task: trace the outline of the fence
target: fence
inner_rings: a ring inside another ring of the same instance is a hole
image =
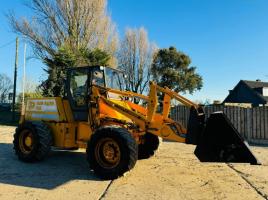
[[[215,105],[210,106],[205,106],[204,109],[207,118],[212,113],[218,111],[223,111],[227,116],[241,135],[243,137],[251,144],[268,145],[268,107],[262,107],[246,108],[231,106]],[[171,111],[171,118],[179,122],[186,127],[187,127],[189,115],[189,109],[185,106],[175,106]]]

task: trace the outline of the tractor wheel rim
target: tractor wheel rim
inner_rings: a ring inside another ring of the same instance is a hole
[[[27,147],[31,147],[32,145],[32,137],[27,136],[25,139],[25,144]]]
[[[31,131],[29,130],[24,130],[20,133],[19,138],[19,144],[20,150],[23,152],[21,153],[27,154],[31,153],[33,149],[33,135]]]
[[[110,138],[104,138],[100,140],[96,146],[95,152],[95,156],[98,163],[99,165],[100,163],[101,167],[108,169],[116,167],[119,164],[121,157],[120,147],[116,141]]]

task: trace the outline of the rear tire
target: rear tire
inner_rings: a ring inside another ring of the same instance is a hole
[[[154,135],[150,133],[147,133],[143,136],[142,141],[143,139],[143,143],[139,144],[138,147],[138,158],[141,159],[147,159],[154,155],[156,150],[158,149],[159,145],[159,140],[158,136]]]
[[[15,152],[19,159],[20,160],[26,162],[31,162],[40,161],[44,159],[50,151],[52,143],[52,136],[50,128],[45,124],[42,122],[29,122],[29,121],[19,125],[14,136],[14,142],[13,140],[14,148]]]
[[[130,170],[134,167],[136,162],[138,158],[138,146],[136,142],[129,132],[125,129],[120,127],[111,126],[107,126],[98,129],[92,136],[88,143],[87,154],[87,158],[91,169],[99,176],[104,179],[115,179],[121,176],[126,172]]]

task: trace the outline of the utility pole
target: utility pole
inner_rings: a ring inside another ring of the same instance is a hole
[[[13,94],[12,109],[12,121],[15,121],[15,111],[16,95],[16,91],[17,75],[18,59],[18,51],[19,39],[17,36],[16,41],[16,47],[15,62],[14,75],[14,79]]]
[[[25,106],[25,90],[26,74],[26,52],[27,46],[25,42],[24,47],[24,56],[23,71],[23,82],[22,86],[23,84],[22,93],[23,93],[22,100],[22,109],[24,112]]]

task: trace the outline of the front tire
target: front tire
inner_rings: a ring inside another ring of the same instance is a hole
[[[15,152],[19,159],[20,160],[26,162],[31,162],[40,161],[44,159],[50,151],[52,143],[52,135],[50,129],[45,123],[41,122],[29,122],[29,121],[19,125],[14,136],[14,142],[13,140],[14,148]]]
[[[138,158],[138,146],[136,142],[129,132],[125,129],[120,127],[111,126],[107,126],[98,129],[92,136],[88,144],[87,152],[87,156],[90,166],[94,171],[97,175],[104,179],[115,179],[121,176],[126,172],[130,170],[134,167],[136,162]]]
[[[138,145],[138,158],[141,159],[147,159],[154,155],[156,150],[158,149],[159,145],[159,140],[158,136],[154,135],[150,133],[146,133],[143,137],[142,139],[142,143]]]

